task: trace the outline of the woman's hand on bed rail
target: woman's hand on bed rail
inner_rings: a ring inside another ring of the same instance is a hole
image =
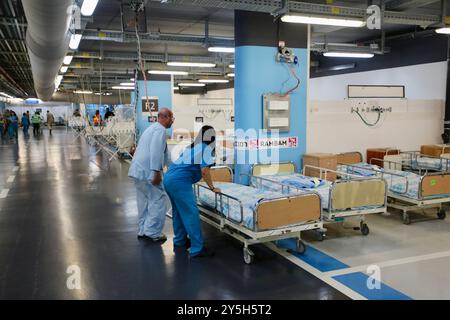
[[[221,189],[219,188],[214,187],[210,190],[216,193],[221,193]]]

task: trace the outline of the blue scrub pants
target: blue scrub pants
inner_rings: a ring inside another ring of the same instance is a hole
[[[164,180],[164,185],[171,202],[172,208],[172,217],[174,233],[174,245],[179,246],[183,246],[186,242],[188,235],[191,242],[190,255],[193,256],[198,254],[203,248],[203,240],[199,213],[196,202],[196,198],[191,184],[170,179]]]
[[[137,194],[138,220],[138,235],[145,235],[153,238],[162,236],[165,221],[165,217],[168,207],[168,202],[167,195],[162,185],[156,186],[152,185],[149,181],[135,179],[135,186]]]

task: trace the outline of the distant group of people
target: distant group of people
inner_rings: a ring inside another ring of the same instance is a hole
[[[12,110],[5,110],[4,114],[0,114],[0,134],[1,138],[9,137],[11,139],[18,138],[18,130],[20,125],[23,130],[24,135],[28,136],[28,131],[31,124],[33,127],[33,135],[36,136],[40,135],[41,131],[41,125],[45,122],[39,111],[36,111],[30,118],[30,112],[28,111],[21,116],[20,122],[16,113]],[[52,134],[52,130],[55,123],[55,119],[53,114],[48,110],[46,116],[46,121],[48,129],[50,134]]]
[[[93,117],[93,125],[96,126],[100,126],[104,125],[104,122],[101,115],[99,110],[96,110],[95,114]],[[109,119],[110,117],[114,117],[115,115],[114,113],[110,108],[106,108],[106,110],[104,118],[105,121]]]

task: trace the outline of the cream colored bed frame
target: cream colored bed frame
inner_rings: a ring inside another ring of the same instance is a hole
[[[385,180],[377,178],[363,178],[354,176],[353,180],[345,179],[332,182],[330,189],[328,208],[324,208],[322,218],[324,222],[332,223],[342,221],[342,218],[355,217],[360,217],[360,229],[364,235],[369,232],[368,226],[364,222],[364,216],[368,214],[377,213],[385,213],[387,208],[387,188]],[[257,164],[252,167],[251,175],[258,181],[266,180],[281,185],[279,182],[263,178],[263,176],[281,174],[292,174],[296,172],[295,163],[281,163],[277,164]],[[303,173],[307,168],[311,168],[319,172],[324,176],[329,172],[337,173],[336,171],[312,166],[304,166]],[[284,185],[289,189],[296,189],[296,188]],[[365,207],[373,207],[371,208],[363,208]]]
[[[244,261],[248,264],[253,262],[254,253],[247,247],[250,245],[290,238],[297,238],[296,252],[303,253],[306,248],[305,244],[301,241],[301,232],[308,230],[322,229],[323,225],[321,218],[322,211],[320,197],[317,193],[310,192],[305,194],[290,196],[285,196],[273,199],[263,199],[257,203],[256,207],[253,213],[254,229],[252,230],[244,226],[242,222],[243,218],[243,206],[240,200],[224,193],[216,194],[216,204],[214,208],[208,207],[201,203],[198,204],[202,220],[244,243]],[[225,203],[229,204],[231,200],[240,204],[241,208],[241,220],[239,221],[224,217],[221,213],[221,208]],[[228,182],[232,183],[233,177],[231,169],[225,166],[211,168],[211,176],[213,181]],[[198,196],[200,188],[210,189],[203,183],[199,183],[195,187]]]
[[[408,212],[418,210],[436,208],[438,219],[445,219],[446,215],[445,209],[443,209],[442,204],[450,202],[450,196],[448,197],[432,198],[441,195],[450,195],[450,172],[442,172],[440,173],[428,173],[421,176],[421,181],[419,185],[419,190],[418,199],[412,199],[395,192],[388,190],[388,206],[402,211],[402,219],[405,224],[410,224],[412,221]],[[342,164],[352,165],[363,161],[358,161],[356,152],[350,152],[345,154],[341,154],[341,160],[348,162],[346,163],[342,162]],[[383,158],[384,163],[390,163],[393,162]],[[415,221],[425,221],[430,219],[415,219]],[[376,160],[382,160],[380,159],[373,159]]]

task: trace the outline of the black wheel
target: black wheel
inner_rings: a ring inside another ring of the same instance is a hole
[[[306,246],[302,240],[301,242],[300,238],[298,241],[297,239],[296,248],[296,252],[300,254],[304,254],[304,253],[306,250]]]
[[[408,214],[407,213],[403,213],[402,218],[404,224],[407,225],[411,224],[411,220]]]
[[[254,254],[250,249],[246,248],[244,248],[243,251],[244,262],[247,264],[249,264],[253,263],[254,259]]]
[[[437,215],[439,219],[444,220],[446,217],[446,210],[441,208],[438,212]]]
[[[325,233],[320,231],[317,231],[317,240],[319,241],[323,241],[325,238]]]
[[[360,229],[360,230],[362,234],[362,235],[367,236],[369,234],[370,230],[367,224],[363,223],[362,222]]]

